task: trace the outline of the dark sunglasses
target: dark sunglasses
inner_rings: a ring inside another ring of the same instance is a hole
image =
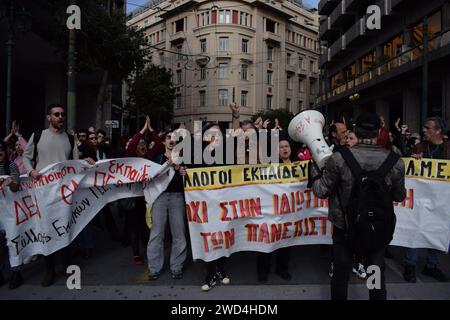
[[[85,134],[84,134],[77,135],[81,138],[86,138],[86,135]]]
[[[89,140],[91,140],[95,141],[96,139],[96,137],[90,137]]]
[[[56,112],[52,114],[53,116],[58,117],[65,117],[65,112]]]

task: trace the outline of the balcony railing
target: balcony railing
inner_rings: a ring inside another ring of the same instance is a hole
[[[336,41],[330,48],[330,58],[332,58],[338,53],[341,51],[346,49],[346,40],[345,35],[336,40]]]
[[[345,14],[345,9],[346,11],[345,4],[342,2],[340,2],[336,8],[333,11],[330,16],[331,24],[332,26],[341,15]]]
[[[365,33],[365,26],[366,28],[365,19],[363,18],[359,20],[345,33],[346,37],[346,44],[348,45],[350,44],[359,37],[364,35]]]
[[[336,4],[337,4],[339,0],[321,0],[318,5],[318,8],[319,14],[324,15],[328,15]]]
[[[371,80],[386,74],[402,66],[422,58],[423,56],[423,43],[406,51],[386,61],[379,63],[363,73],[344,83],[337,86],[320,97],[323,99],[330,98],[343,93],[359,86]],[[447,31],[429,39],[428,52],[432,52],[445,46],[450,45],[450,30]]]

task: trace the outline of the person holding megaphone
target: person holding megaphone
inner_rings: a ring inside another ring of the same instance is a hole
[[[393,236],[395,228],[395,217],[393,201],[402,202],[406,196],[404,162],[396,154],[377,145],[377,137],[381,125],[379,117],[376,113],[363,113],[356,119],[355,128],[358,143],[351,148],[343,148],[333,154],[328,146],[324,145],[322,133],[324,118],[318,111],[309,110],[301,113],[294,118],[289,126],[289,133],[294,140],[306,143],[310,149],[315,163],[308,168],[308,185],[318,198],[329,198],[329,220],[334,226],[332,238],[333,242],[334,271],[331,281],[331,299],[336,300],[346,300],[349,279],[354,255],[360,253],[368,264],[380,272],[380,285],[369,289],[370,300],[386,300],[384,253]]]

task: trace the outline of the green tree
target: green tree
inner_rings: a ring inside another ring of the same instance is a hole
[[[269,110],[261,111],[256,114],[252,116],[252,121],[256,121],[257,118],[260,117],[264,120],[266,120],[266,119],[270,120],[270,124],[268,127],[268,129],[274,128],[275,120],[276,117],[279,121],[280,126],[286,131],[290,122],[294,116],[291,112],[285,109],[272,109],[274,110]]]
[[[98,79],[98,87],[96,109],[96,127],[102,127],[102,114],[104,105],[107,100],[107,85],[113,81],[127,80],[131,75],[144,68],[146,62],[145,58],[148,53],[148,49],[143,30],[126,25],[127,19],[125,13],[120,10],[113,10],[112,0],[77,0],[76,4],[81,8],[81,29],[76,32],[76,73],[101,75]],[[68,31],[66,27],[66,20],[68,16],[66,10],[71,1],[68,0],[37,0],[33,1],[54,19],[47,19],[45,23],[39,25],[41,32],[49,41],[53,43],[61,55],[67,60],[68,36]]]
[[[128,98],[126,108],[133,113],[139,113],[138,116],[145,114],[149,115],[155,122],[164,126],[171,123],[173,116],[173,101],[175,97],[175,92],[171,82],[171,75],[165,68],[149,65],[142,71],[137,73],[137,76],[128,82]]]

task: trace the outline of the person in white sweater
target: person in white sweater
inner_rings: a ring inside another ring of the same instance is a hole
[[[41,175],[39,171],[48,165],[73,159],[75,160],[79,159],[78,147],[74,142],[74,138],[64,131],[65,117],[65,111],[63,106],[58,104],[53,104],[48,107],[47,119],[49,124],[47,129],[40,132],[33,133],[28,142],[23,155],[23,162],[29,175],[35,179],[39,179]],[[55,258],[56,252],[48,256],[45,256],[46,272],[45,276],[42,282],[42,286],[50,286],[56,281],[55,264]],[[64,259],[64,264],[69,264],[70,254],[66,246],[62,251]],[[91,159],[87,159],[90,165],[96,163]],[[39,139],[35,139],[35,135],[40,136]],[[35,147],[35,140],[39,140],[37,142]]]

